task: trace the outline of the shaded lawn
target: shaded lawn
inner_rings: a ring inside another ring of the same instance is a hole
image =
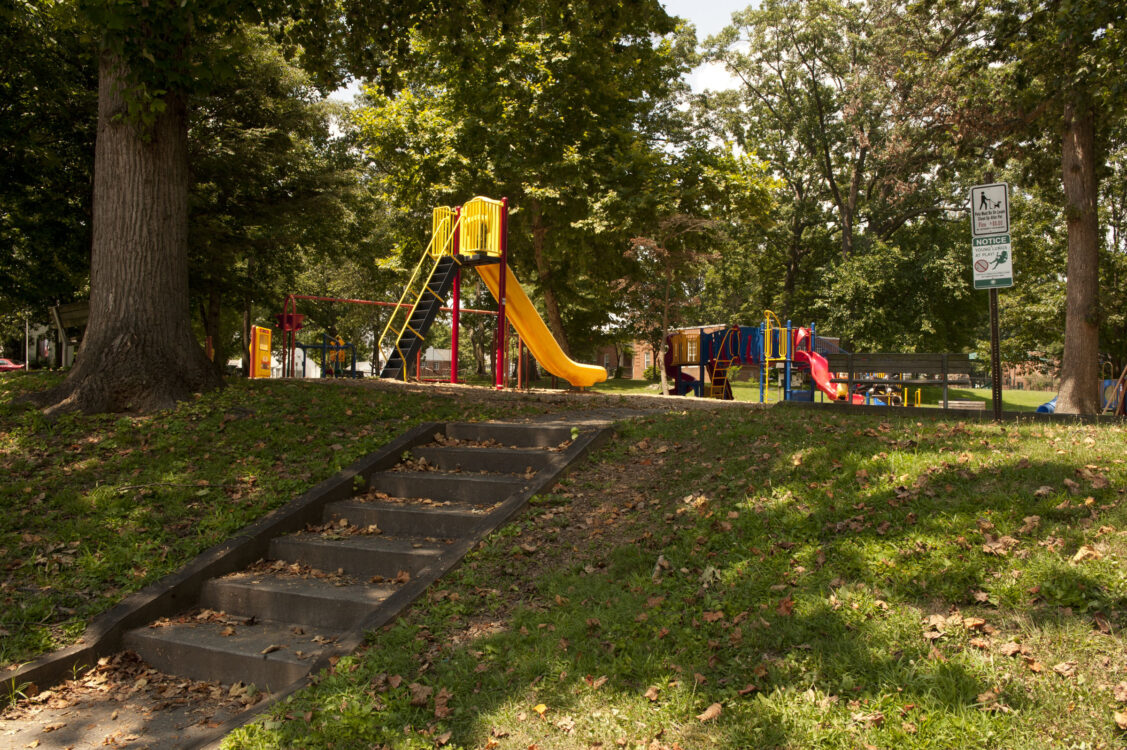
[[[225,741],[227,748],[653,748],[1113,748],[1125,743],[1114,713],[1126,710],[1127,540],[1127,434],[1122,427],[968,423],[776,410],[663,416],[624,426],[618,438],[549,495],[537,497],[524,517],[495,535],[397,622],[371,635],[367,650],[342,660],[315,685]]]
[[[1003,410],[1009,412],[1031,412],[1056,396],[1056,391],[1027,391],[1004,389],[1003,394]],[[655,381],[620,379],[610,379],[593,387],[595,391],[624,394],[645,393],[656,395],[660,393],[660,383]],[[985,402],[987,410],[991,408],[992,396],[990,388],[976,389],[948,388],[948,400],[975,400]],[[942,403],[942,387],[909,387],[908,402],[914,404],[916,390],[920,390],[920,400],[923,407],[939,407]],[[758,382],[753,380],[732,382],[735,400],[758,403],[760,399]],[[774,403],[781,399],[781,390],[773,385],[768,395],[768,401]],[[816,393],[816,400],[823,401],[825,397]]]
[[[50,422],[28,406],[12,401],[17,394],[57,382],[57,375],[15,373],[0,378],[0,468],[6,476],[0,494],[0,671],[75,640],[93,616],[111,607],[125,595],[174,570],[200,552],[420,422],[496,418],[546,410],[542,405],[485,404],[414,392],[388,392],[345,382],[258,381],[232,380],[225,389],[183,405],[175,411],[142,418],[108,415],[89,417],[69,415]]]

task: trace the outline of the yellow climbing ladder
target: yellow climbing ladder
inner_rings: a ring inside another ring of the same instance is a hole
[[[380,337],[379,348],[384,352],[389,345],[394,348],[401,366],[399,374],[405,381],[409,354],[402,346],[405,338],[416,338],[421,340],[425,331],[417,331],[410,323],[421,305],[431,297],[437,296],[430,283],[435,276],[440,264],[455,262],[453,244],[456,226],[456,212],[450,207],[436,207],[432,214],[432,235],[409,280]]]
[[[729,373],[734,360],[730,358],[723,359],[717,356],[710,374],[710,381],[708,394],[709,398],[724,399],[730,394]],[[738,329],[729,327],[717,350],[718,355],[724,352],[733,331]]]

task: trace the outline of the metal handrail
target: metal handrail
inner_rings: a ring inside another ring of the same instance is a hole
[[[416,292],[414,301],[408,307],[404,302],[412,292],[428,257],[434,258],[434,262],[425,277],[428,281],[433,274],[434,269],[443,256],[451,253],[449,249],[455,235],[456,224],[452,227],[448,226],[453,215],[452,210],[449,215],[439,218],[437,214],[440,209],[436,209],[434,231],[409,280],[405,286],[402,294],[379,339],[378,347],[382,350],[389,331],[391,330],[400,310],[408,309],[404,323],[404,327],[414,313],[423,291]],[[396,339],[395,349],[402,356],[398,343],[404,329],[396,330]],[[404,374],[406,371],[406,363],[404,359]]]

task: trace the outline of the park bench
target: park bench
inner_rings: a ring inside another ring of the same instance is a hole
[[[953,409],[978,410],[985,410],[987,402],[979,400],[950,400],[948,403],[948,408]]]
[[[839,374],[831,382],[846,383],[851,394],[855,384],[896,386],[911,385],[941,386],[943,390],[943,408],[954,408],[948,398],[949,386],[970,387],[974,367],[969,355],[945,353],[848,353],[826,355],[829,371]],[[968,406],[959,408],[984,408],[981,402],[953,402],[958,403],[975,403],[981,406]]]

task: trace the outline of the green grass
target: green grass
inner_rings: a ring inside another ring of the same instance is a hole
[[[508,527],[491,537],[413,607],[304,690],[224,741],[227,748],[520,748],[866,748],[1122,748],[1127,736],[1115,727],[1127,638],[1127,431],[1123,426],[933,421],[926,412],[860,416],[780,409],[676,412],[631,423]],[[552,408],[531,400],[474,403],[433,393],[389,394],[348,383],[234,382],[226,389],[151,418],[66,417],[52,423],[12,399],[23,390],[47,386],[49,376],[0,378],[0,458],[9,480],[0,488],[0,648],[7,664],[71,641],[91,616],[419,421],[517,415]]]
[[[421,421],[490,418],[528,412],[528,407],[477,405],[416,393],[392,394],[345,383],[232,380],[224,391],[204,396],[172,412],[146,417],[68,415],[52,422],[14,397],[55,382],[55,375],[13,373],[0,377],[0,467],[5,475],[0,500],[0,667],[22,662],[74,641],[90,620],[129,593],[174,570],[200,552]]]
[[[648,748],[1119,748],[1126,739],[1112,721],[1127,643],[1119,633],[1127,623],[1127,434],[1122,427],[935,422],[917,416],[861,417],[779,410],[668,415],[629,425],[551,494],[536,498],[525,516],[490,539],[398,622],[370,635],[369,644],[257,723],[226,739],[227,748]]]
[[[1003,393],[1003,410],[1009,412],[1032,412],[1056,396],[1056,391],[1027,391],[1005,389]],[[597,391],[622,394],[643,393],[660,394],[660,384],[656,381],[611,379],[594,387]],[[975,400],[985,402],[987,410],[991,408],[992,396],[990,388],[976,389],[948,388],[948,400]],[[916,390],[920,390],[920,400],[923,407],[940,407],[942,403],[942,387],[927,386],[918,388],[909,386],[908,402],[914,404]],[[756,380],[732,382],[735,400],[756,403],[760,401],[759,386]],[[772,403],[781,400],[781,390],[776,386],[769,390],[767,400]],[[822,402],[825,398],[820,394],[816,394],[816,400]]]

